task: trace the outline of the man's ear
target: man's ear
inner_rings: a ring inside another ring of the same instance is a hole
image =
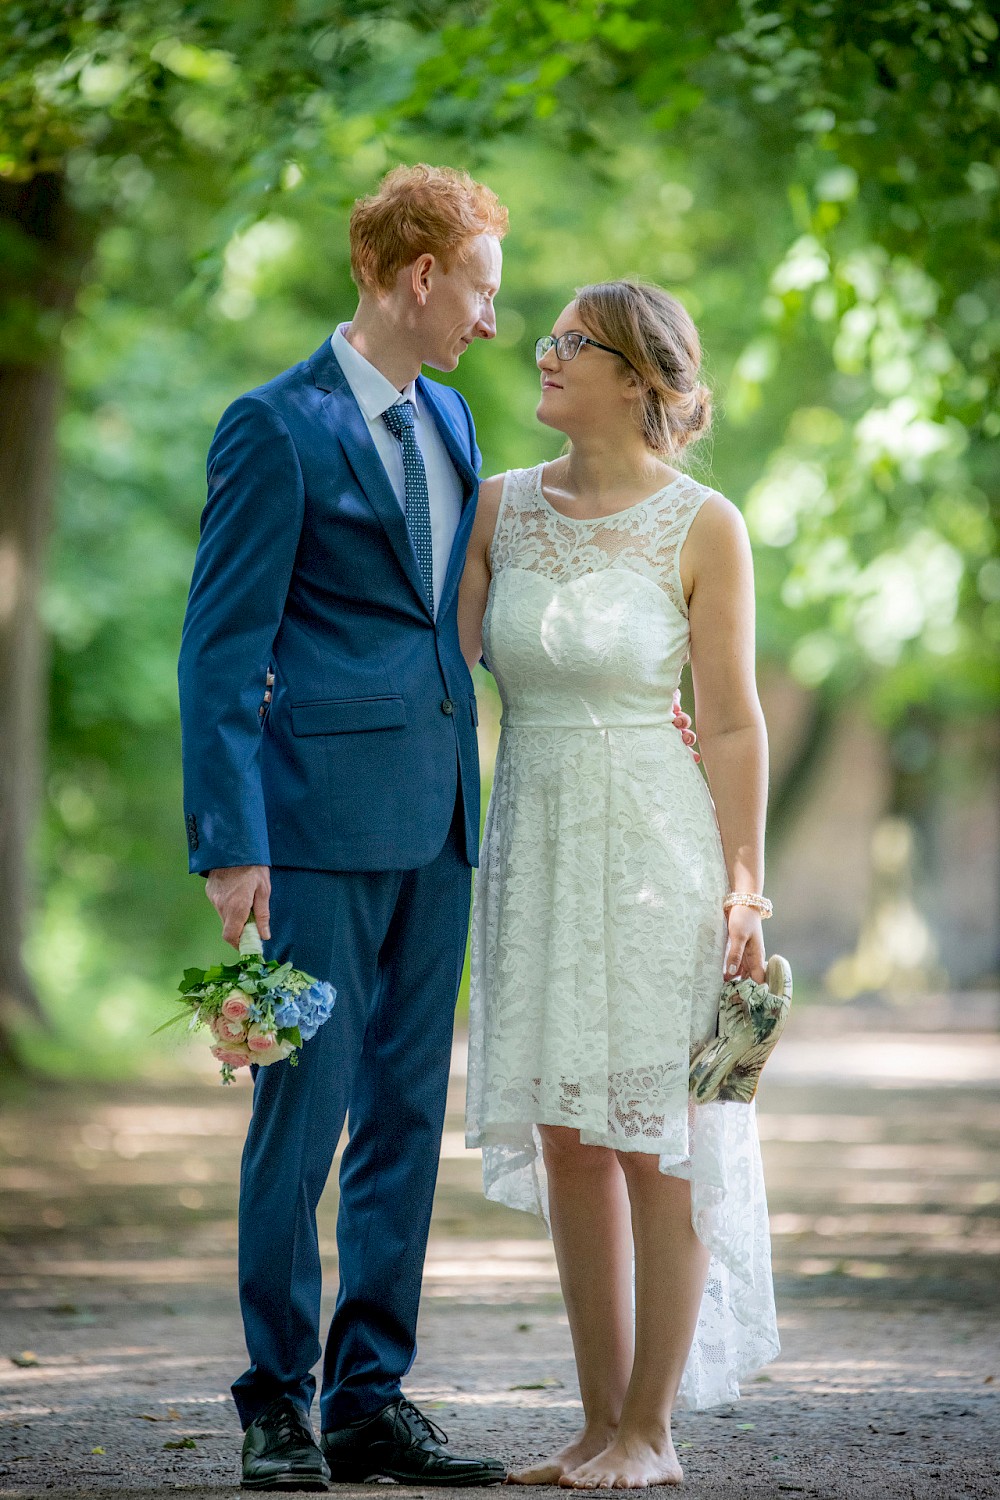
[[[411,288],[418,305],[424,307],[430,292],[432,276],[436,265],[435,257],[430,254],[425,254],[418,257],[412,264],[410,269],[411,281]]]

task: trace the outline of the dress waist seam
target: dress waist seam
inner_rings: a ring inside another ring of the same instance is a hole
[[[532,729],[573,730],[599,732],[614,730],[673,727],[673,717],[635,721],[591,723],[569,722],[559,722],[517,719],[513,721],[505,716],[501,721],[501,728],[508,730],[519,729]]]

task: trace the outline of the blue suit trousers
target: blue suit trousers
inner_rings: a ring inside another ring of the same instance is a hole
[[[256,1069],[252,1115],[242,1162],[239,1225],[239,1284],[250,1366],[232,1388],[244,1429],[279,1395],[288,1395],[308,1411],[315,1393],[314,1366],[319,1358],[321,1274],[316,1212],[347,1116],[350,1136],[342,1159],[337,1230],[340,1288],[325,1348],[320,1414],[324,1432],[371,1414],[396,1398],[416,1353],[417,1313],[446,1102],[454,1012],[466,944],[471,877],[465,844],[464,816],[459,803],[445,845],[432,862],[414,870],[344,872],[276,867],[272,870],[271,930],[267,954],[334,983],[338,996],[330,1018],[301,1050],[298,1066],[283,1062]]]

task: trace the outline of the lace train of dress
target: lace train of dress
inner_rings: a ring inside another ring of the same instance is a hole
[[[727,883],[721,841],[708,788],[672,723],[671,701],[690,643],[679,565],[680,548],[708,490],[684,475],[638,505],[601,520],[567,518],[544,500],[540,468],[507,474],[491,555],[492,580],[484,625],[484,652],[503,699],[502,731],[474,898],[466,1143],[482,1149],[487,1197],[548,1218],[538,1124],[577,1128],[584,1143],[657,1153],[661,1171],[691,1179],[693,1227],[712,1254],[708,1279],[678,1404],[701,1408],[738,1398],[739,1381],[778,1352],[766,1204],[754,1104],[691,1104],[688,1093],[689,1055],[715,1031],[725,937],[721,906]]]

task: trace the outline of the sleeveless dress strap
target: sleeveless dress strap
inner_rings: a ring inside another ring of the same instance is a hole
[[[495,575],[510,563],[512,549],[519,529],[519,521],[525,495],[532,491],[535,470],[511,469],[504,474],[500,504],[489,554],[491,574]]]
[[[674,513],[669,530],[669,541],[666,562],[664,585],[666,591],[686,619],[688,611],[680,569],[680,557],[692,525],[706,500],[716,492],[693,480],[682,486],[682,501]]]

